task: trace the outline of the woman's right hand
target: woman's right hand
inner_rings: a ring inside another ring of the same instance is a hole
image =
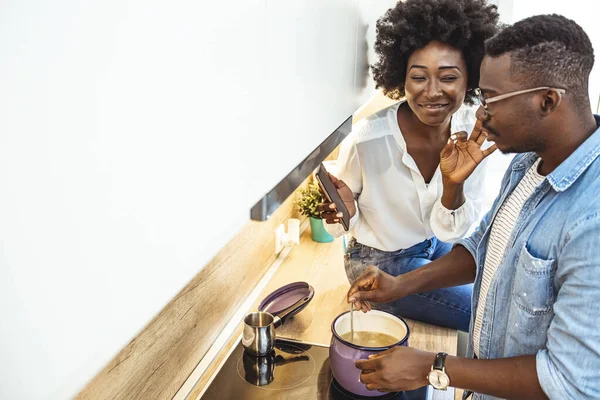
[[[351,190],[343,181],[338,179],[330,173],[329,176],[334,184],[349,213],[349,218],[352,218],[356,213],[356,207],[353,194]],[[321,217],[327,224],[337,224],[343,215],[337,208],[337,206],[333,203],[328,202],[324,193],[322,193],[325,201],[318,206],[317,209],[321,213]]]
[[[385,272],[374,266],[368,266],[354,282],[348,292],[347,299],[349,303],[355,302],[355,308],[367,313],[371,308],[370,301],[386,303],[395,300],[401,297],[398,292],[399,286],[399,280],[395,277]]]
[[[496,150],[495,144],[482,151],[482,147],[488,135],[487,131],[483,128],[482,121],[478,119],[470,136],[465,132],[459,132],[452,135],[440,153],[440,168],[444,181],[456,184],[460,184],[464,183],[482,161]],[[453,138],[457,139],[454,142]]]

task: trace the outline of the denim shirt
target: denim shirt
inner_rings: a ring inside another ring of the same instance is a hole
[[[481,331],[479,359],[493,359],[524,355],[536,355],[536,367],[538,379],[543,390],[550,399],[600,399],[600,129],[598,129],[544,180],[525,203],[515,225],[503,260],[496,271],[488,292]],[[514,158],[503,179],[500,192],[492,207],[472,236],[457,242],[468,250],[475,259],[477,268],[472,300],[472,309],[477,310],[484,263],[492,222],[500,207],[538,157],[532,153],[524,153]],[[475,393],[473,399],[493,399],[494,397]],[[469,355],[473,355],[472,341],[469,346]],[[471,321],[471,342],[474,317]],[[595,116],[597,122],[600,126],[600,116]]]

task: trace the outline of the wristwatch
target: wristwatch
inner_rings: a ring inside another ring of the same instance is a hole
[[[435,389],[440,390],[446,390],[450,384],[450,380],[448,376],[445,371],[445,360],[448,353],[440,352],[436,356],[433,364],[431,370],[427,376],[428,381]]]

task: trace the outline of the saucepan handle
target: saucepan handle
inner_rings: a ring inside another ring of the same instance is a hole
[[[275,328],[279,327],[284,323],[287,316],[295,311],[310,301],[312,292],[315,290],[311,288],[310,293],[300,299],[295,303],[285,309],[275,317],[273,322]]]

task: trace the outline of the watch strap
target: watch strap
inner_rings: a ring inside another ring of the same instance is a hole
[[[442,352],[441,352],[436,355],[433,365],[433,369],[438,370],[444,370],[445,365],[445,361],[447,354],[448,353]]]

